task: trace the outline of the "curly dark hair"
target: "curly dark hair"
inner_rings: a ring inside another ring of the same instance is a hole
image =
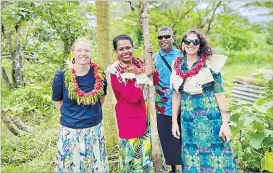
[[[182,50],[182,42],[183,44],[185,37],[186,39],[189,34],[195,34],[201,42],[200,43],[199,52],[198,50],[198,55],[206,54],[204,55],[209,56],[213,54],[206,37],[205,36],[205,35],[198,30],[194,28],[193,28],[189,30],[184,34],[184,35],[181,42],[180,46],[180,50],[182,51],[184,55],[186,55],[186,51],[184,50]]]

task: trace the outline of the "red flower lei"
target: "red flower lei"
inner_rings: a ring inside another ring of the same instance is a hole
[[[133,57],[132,60],[132,66],[126,65],[122,65],[120,62],[117,67],[116,67],[119,73],[123,73],[127,72],[136,74],[137,75],[141,74],[145,72],[145,62],[139,58],[135,57]]]
[[[93,67],[94,72],[94,76],[95,80],[94,88],[92,91],[88,92],[87,93],[81,90],[77,82],[76,77],[76,70],[72,68],[72,70],[68,70],[66,73],[66,75],[65,80],[68,91],[68,95],[71,99],[75,99],[79,105],[81,103],[87,105],[89,104],[94,105],[98,100],[101,95],[103,95],[103,85],[104,87],[103,78],[104,76],[102,72],[100,72],[100,70],[97,64],[90,62],[89,64],[92,69]]]
[[[192,76],[196,75],[199,71],[204,65],[207,57],[203,54],[201,57],[200,61],[198,62],[196,66],[189,71],[185,73],[181,70],[181,61],[185,58],[183,57],[179,57],[175,60],[174,65],[175,70],[177,75],[178,75],[184,79],[185,79]]]

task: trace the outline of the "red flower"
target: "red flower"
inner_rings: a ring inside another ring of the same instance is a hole
[[[122,74],[122,73],[129,72],[133,73],[138,75],[144,73],[145,71],[145,65],[144,61],[139,58],[134,57],[133,56],[132,61],[133,66],[123,65],[120,63],[119,64],[117,67],[118,72]]]
[[[162,90],[166,90],[170,88],[167,87],[162,87]]]
[[[161,90],[156,90],[156,93],[159,94],[164,93],[160,91]]]
[[[159,110],[160,108],[157,103],[156,105],[155,103],[156,110]]]
[[[72,69],[72,73],[75,74],[76,73],[75,69]]]
[[[181,62],[183,59],[183,57],[179,57],[175,60],[174,65],[175,70],[177,75],[178,75],[184,79],[185,79],[192,76],[196,75],[203,66],[204,66],[206,58],[208,58],[204,55],[202,55],[200,60],[196,66],[189,71],[185,73],[181,70]]]
[[[155,104],[156,110],[160,112],[160,114],[164,114],[165,112],[165,107],[161,107],[157,104]]]
[[[89,65],[93,68],[94,72],[95,81],[94,88],[91,92],[87,92],[87,93],[81,90],[78,85],[75,74],[76,74],[76,70],[72,68],[71,73],[72,71],[72,83],[74,84],[75,90],[75,91],[79,97],[92,97],[97,94],[101,91],[102,83],[102,79],[100,78],[98,66],[94,63],[90,62]]]
[[[153,74],[153,83],[154,85],[158,85],[159,81],[159,75],[158,71],[155,71]]]
[[[167,102],[169,100],[165,97],[162,97],[161,101],[163,102]]]
[[[165,113],[165,107],[161,107],[159,110],[160,113],[163,114]]]
[[[84,96],[84,92],[80,90],[78,93],[79,96]]]

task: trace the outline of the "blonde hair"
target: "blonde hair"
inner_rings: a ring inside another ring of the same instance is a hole
[[[91,48],[91,42],[88,40],[84,38],[79,38],[75,40],[71,47],[72,52],[73,51],[75,47],[76,43],[81,42],[87,42],[90,46],[90,50]]]

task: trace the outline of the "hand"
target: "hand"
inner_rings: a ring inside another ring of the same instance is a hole
[[[153,54],[153,49],[151,45],[149,45],[146,50],[147,53],[149,53]]]
[[[154,74],[152,73],[156,70],[155,69],[154,65],[146,65],[146,70],[145,68],[146,72],[145,72],[147,76],[150,76],[152,74]]]
[[[144,84],[140,84],[139,87],[142,91],[144,88]]]
[[[172,125],[172,134],[175,138],[179,139],[180,137],[179,127],[177,122],[173,122]]]
[[[231,131],[228,123],[227,122],[223,122],[220,129],[219,136],[220,137],[222,138],[224,142],[228,142],[231,138]]]

